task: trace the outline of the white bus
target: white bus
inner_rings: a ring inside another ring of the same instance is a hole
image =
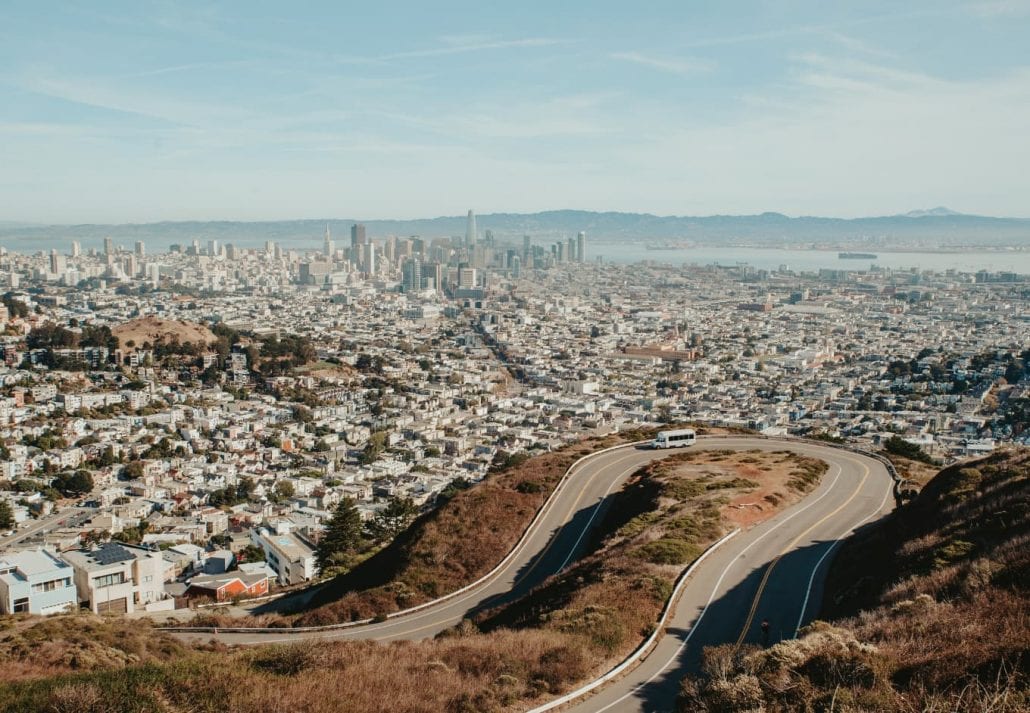
[[[678,429],[680,430],[660,431],[656,436],[652,443],[652,447],[656,449],[664,448],[685,447],[696,443],[696,435],[694,430],[690,429]]]

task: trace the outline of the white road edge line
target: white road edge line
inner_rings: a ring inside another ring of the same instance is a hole
[[[674,653],[659,669],[656,673],[624,695],[603,708],[598,709],[597,713],[603,713],[633,695],[660,675],[679,657],[714,600],[724,579],[728,572],[750,549],[791,520],[815,505],[832,492],[834,486],[842,473],[842,468],[835,464],[837,472],[833,480],[822,495],[818,498],[769,529],[758,538],[753,541],[727,564],[713,588],[711,595],[681,644]],[[529,713],[535,713],[539,710],[550,710],[548,709],[535,709]]]
[[[831,493],[843,471],[840,465],[835,463],[836,473],[825,491],[817,498],[772,527],[742,550],[724,569],[716,583],[708,600],[681,644],[673,655],[656,673],[624,695],[603,708],[599,709],[596,713],[603,713],[633,695],[644,686],[650,683],[668,668],[680,655],[715,598],[721,584],[729,570],[747,551],[791,520],[815,505]],[[637,658],[646,659],[641,653],[647,649],[648,644],[640,647],[617,667],[604,676],[560,698],[528,711],[528,713],[543,713],[583,696],[605,683],[626,667]],[[699,558],[691,567],[688,573],[701,562]],[[714,545],[712,549],[723,543],[728,536]],[[669,601],[671,605],[676,595],[675,591]],[[688,580],[685,574],[680,583],[684,583]]]
[[[802,626],[816,575],[824,560],[842,543],[844,538],[849,536],[856,530],[881,512],[884,506],[892,492],[892,486],[887,489],[878,507],[862,520],[852,526],[844,534],[837,538],[816,563],[812,570],[799,616],[798,622],[794,631],[794,639]]]
[[[455,598],[480,586],[502,572],[525,547],[535,528],[558,499],[559,492],[566,488],[579,467],[587,461],[597,456],[623,449],[635,448],[651,441],[643,440],[608,447],[585,455],[570,465],[511,550],[492,570],[468,585],[435,599],[413,607],[388,614],[386,619],[394,619],[411,615]],[[193,626],[155,627],[155,630],[181,634],[199,633],[257,635],[280,635],[279,639],[270,639],[263,643],[273,643],[277,641],[297,638],[300,634],[348,629],[375,630],[368,624],[375,624],[371,619],[334,624],[306,627],[294,627],[286,629],[274,629],[263,627],[199,627]],[[290,632],[286,638],[280,637],[283,632]]]
[[[340,628],[333,628],[311,633],[321,634],[313,638],[325,640],[345,638],[355,634],[363,634],[381,629],[386,629],[396,625],[398,621],[389,621],[376,624],[372,624],[360,627]],[[254,631],[263,637],[260,641],[248,642],[240,642],[234,645],[251,646],[280,643],[298,640],[296,635],[279,636],[273,638],[260,630]],[[459,596],[451,595],[446,600],[438,602],[441,606],[452,607],[478,595],[479,591],[472,591]],[[560,572],[571,558],[593,520],[592,516],[568,557],[558,571]],[[416,621],[430,614],[436,614],[435,610],[414,612],[410,616],[410,621]],[[370,639],[377,641],[387,641],[410,632],[401,632],[396,634],[388,635],[380,639]],[[638,465],[621,473],[616,480],[620,479],[630,472],[642,466]],[[606,490],[605,497],[610,492],[615,482]],[[237,630],[229,633],[240,633]],[[596,517],[596,505],[594,514]]]
[[[659,622],[650,636],[635,649],[633,653],[616,666],[601,677],[573,692],[528,711],[528,713],[540,713],[568,703],[588,693],[595,688],[615,678],[630,666],[652,646],[656,644],[661,635],[668,618],[672,613],[673,603],[694,570],[698,566],[713,552],[724,543],[739,533],[740,529],[736,529],[726,535],[707,549],[681,574],[678,582],[666,604]]]
[[[573,558],[575,553],[587,532],[588,532],[604,501],[616,484],[620,482],[623,478],[642,467],[638,465],[624,471],[617,476],[611,483],[603,495],[597,505],[594,506],[594,511],[570,550],[569,554],[558,568],[555,573],[560,573]]]

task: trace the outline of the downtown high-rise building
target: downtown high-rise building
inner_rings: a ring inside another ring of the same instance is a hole
[[[109,237],[105,237],[104,242],[104,251],[105,255],[110,256],[114,254],[113,238]]]
[[[329,225],[327,222],[326,227],[323,248],[323,254],[328,257],[332,257],[335,251],[334,243],[332,239]]]
[[[376,256],[376,249],[374,243],[369,242],[363,245],[362,272],[366,275],[374,275],[377,269]]]
[[[468,212],[466,229],[465,242],[466,247],[471,247],[475,245],[477,241],[477,229],[474,211],[471,208]]]
[[[438,262],[422,263],[421,285],[426,289],[432,289],[439,292],[441,290],[443,281],[443,266]]]
[[[355,247],[359,245],[363,245],[367,243],[366,226],[363,224],[357,223],[351,226],[351,248]]]
[[[402,288],[404,292],[415,292],[421,290],[422,280],[422,264],[419,258],[412,257],[404,260],[402,264]]]
[[[580,231],[577,236],[576,243],[577,243],[576,252],[577,261],[581,263],[586,263],[586,235],[585,231]]]
[[[478,282],[478,278],[477,269],[466,264],[460,264],[458,270],[458,285],[460,289],[472,289],[476,287]]]
[[[136,241],[134,250],[137,257],[145,257],[146,252],[145,249],[145,243],[142,241]]]
[[[71,258],[77,258],[81,256],[81,243],[78,241],[72,241],[71,246]]]
[[[54,275],[59,275],[64,272],[65,266],[65,259],[63,255],[58,254],[57,249],[51,249],[49,256],[50,273]]]

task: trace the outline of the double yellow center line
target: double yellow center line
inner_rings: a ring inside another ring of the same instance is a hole
[[[776,557],[767,567],[754,598],[746,621],[735,644],[736,648],[741,646],[752,624],[763,593],[772,572],[783,557],[795,548],[797,544],[816,528],[839,513],[853,501],[861,491],[870,474],[868,466],[861,464],[864,472],[862,477],[853,493],[835,509],[813,524],[791,541]]]

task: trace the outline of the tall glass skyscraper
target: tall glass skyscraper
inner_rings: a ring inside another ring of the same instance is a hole
[[[470,209],[468,212],[466,233],[465,240],[466,247],[470,247],[476,244],[477,240],[477,232],[476,221],[474,211]]]

